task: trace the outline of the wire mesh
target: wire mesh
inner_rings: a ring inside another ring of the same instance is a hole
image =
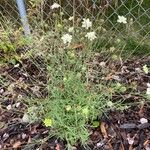
[[[75,21],[80,20],[84,18],[90,18],[94,22],[102,20],[101,26],[107,31],[112,31],[125,38],[126,37],[125,32],[126,28],[129,28],[128,33],[132,31],[132,35],[136,37],[137,35],[147,39],[147,36],[149,39],[150,27],[150,0],[61,0],[57,1],[41,0],[26,0],[25,2],[29,21],[30,27],[33,31],[39,27],[48,30],[53,28],[56,22],[54,18],[56,14],[63,15],[63,19],[67,19],[74,15]],[[12,24],[14,28],[21,27],[21,23],[17,7],[15,0],[1,0],[0,5],[1,14],[0,12],[1,23],[2,21],[1,26],[7,25]],[[121,26],[117,21],[118,16],[123,16],[127,18],[128,25],[124,28],[120,27]],[[58,3],[61,7],[56,10],[52,10],[51,7],[54,2]],[[130,28],[134,26],[134,30]],[[8,21],[2,25],[3,22],[5,22]]]
[[[25,97],[25,96],[30,97],[34,96],[43,99],[47,96],[50,88],[49,83],[49,79],[52,75],[48,73],[48,67],[45,63],[45,57],[42,56],[48,56],[46,62],[49,63],[53,53],[59,51],[61,52],[59,40],[55,41],[55,37],[49,35],[55,30],[55,26],[73,16],[72,24],[67,24],[67,27],[74,26],[80,27],[84,33],[84,29],[81,26],[81,21],[85,18],[89,18],[93,24],[92,30],[97,31],[98,27],[103,31],[97,32],[98,42],[94,45],[93,43],[93,48],[100,48],[103,52],[103,47],[113,52],[114,46],[110,41],[117,41],[117,37],[127,39],[129,35],[140,39],[138,44],[133,41],[132,45],[129,44],[131,51],[135,50],[139,47],[140,51],[140,44],[144,41],[149,44],[150,42],[150,0],[60,0],[56,1],[52,0],[26,0],[25,2],[29,23],[34,40],[33,44],[24,46],[20,34],[18,34],[18,30],[22,30],[22,26],[17,6],[15,0],[0,0],[0,44],[3,44],[6,40],[6,44],[3,45],[4,52],[0,49],[0,64],[1,62],[1,58],[9,60],[14,67],[11,67],[4,72],[0,70],[0,89],[9,89],[6,96],[0,95],[0,99],[13,97],[19,101]],[[101,53],[96,54],[90,59],[94,59],[87,64],[87,79],[93,82],[100,83],[102,78],[100,62],[94,63],[101,57]],[[123,24],[117,23],[118,16],[122,16],[127,19],[127,23]],[[54,2],[58,3],[61,7],[57,9],[50,9]],[[61,78],[66,77],[62,70],[60,69]],[[58,59],[58,64],[61,65],[63,61]],[[7,39],[5,39],[5,30],[7,30]],[[13,50],[16,44],[17,46],[15,53]],[[12,55],[7,54],[11,52],[8,48],[12,50]],[[1,41],[1,35],[4,35],[3,39]],[[116,50],[121,47],[115,46]],[[123,43],[122,50],[126,44]],[[6,59],[5,56],[5,47],[6,51]],[[78,67],[78,63],[74,65]],[[71,64],[68,68],[72,68]],[[5,81],[2,83],[5,79],[7,83],[5,84]],[[13,62],[15,57],[16,62]],[[18,61],[24,62],[22,64]],[[82,39],[78,39],[79,42]],[[54,58],[58,56],[53,56]]]

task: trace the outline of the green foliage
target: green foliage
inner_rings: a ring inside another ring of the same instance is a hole
[[[109,98],[109,95],[108,97],[102,93],[96,93],[96,86],[94,86],[89,89],[86,82],[83,82],[79,76],[74,72],[67,72],[69,71],[65,72],[65,77],[64,75],[60,77],[60,76],[55,75],[54,77],[50,72],[51,77],[53,76],[51,83],[48,84],[49,94],[47,98],[41,101],[36,99],[29,100],[30,102],[31,107],[28,108],[27,114],[28,114],[30,119],[35,121],[42,120],[44,125],[47,127],[51,127],[50,133],[48,133],[52,136],[56,136],[62,139],[66,139],[68,145],[72,145],[79,140],[82,144],[86,144],[87,141],[89,136],[89,132],[87,128],[87,123],[88,125],[91,121],[91,127],[98,127],[99,123],[98,122],[100,121],[95,121],[96,117],[102,115],[103,111],[107,106],[106,102]],[[38,110],[34,111],[33,110],[32,108],[38,108]]]
[[[107,32],[103,26],[98,27],[99,23],[94,25],[97,30],[97,38],[94,42],[89,42],[84,36],[87,31],[75,26],[75,32],[74,30],[75,37],[72,33],[73,40],[69,46],[64,45],[61,40],[61,36],[68,31],[68,28],[72,25],[63,21],[59,25],[59,18],[56,18],[55,22],[56,24],[54,31],[50,31],[45,34],[43,30],[41,31],[42,35],[37,33],[37,35],[33,41],[33,51],[32,55],[37,56],[40,52],[40,56],[44,59],[46,67],[47,81],[47,90],[48,94],[45,99],[33,99],[34,102],[29,105],[39,108],[37,114],[32,114],[28,108],[27,112],[29,116],[34,116],[35,120],[33,121],[41,120],[45,126],[51,129],[49,134],[56,136],[62,139],[66,139],[69,145],[73,145],[76,141],[80,140],[84,145],[88,139],[89,133],[87,127],[89,124],[93,127],[99,127],[99,122],[95,119],[108,109],[116,109],[123,110],[128,107],[122,105],[122,99],[116,102],[111,101],[112,95],[116,93],[122,94],[128,90],[128,87],[120,83],[116,83],[110,84],[108,88],[102,81],[99,85],[89,82],[88,74],[89,72],[87,65],[92,57],[93,53],[100,52],[102,56],[109,55],[115,56],[114,59],[118,59],[118,57],[127,55],[131,54],[133,48],[137,47],[137,38],[132,38],[131,42],[128,42],[130,35],[127,39],[115,34],[117,33]],[[74,44],[78,45],[79,40],[84,46],[80,49],[73,48]],[[126,36],[129,32],[127,28]],[[95,78],[99,78],[96,75]]]
[[[126,92],[127,88],[123,85],[118,82],[119,83],[116,83],[114,87],[113,86],[114,91],[120,93],[121,92],[122,93]]]
[[[136,37],[128,35],[128,37],[126,39],[118,36],[116,35],[114,35],[110,32],[104,35],[106,36],[99,36],[96,41],[93,45],[92,49],[97,52],[103,53],[105,55],[110,55],[108,56],[116,55],[120,55],[124,58],[129,58],[133,56],[142,56],[149,55],[150,53],[150,45],[146,38],[145,40],[141,41],[141,38]],[[112,47],[114,47],[114,50],[112,50]]]
[[[68,143],[74,144],[76,141],[80,139],[83,144],[87,141],[89,133],[86,127],[87,121],[91,121],[96,118],[96,117],[102,113],[102,109],[104,108],[106,99],[104,95],[102,94],[96,94],[94,91],[87,88],[85,83],[80,79],[76,73],[72,72],[69,72],[65,74],[65,79],[62,75],[62,77],[56,77],[52,79],[53,84],[49,85],[50,92],[50,96],[46,101],[44,107],[46,111],[45,118],[52,118],[52,127],[55,129],[54,133],[58,136],[63,139],[67,139]]]
[[[7,62],[15,64],[16,61],[20,61],[21,58],[20,53],[24,51],[25,47],[29,42],[24,36],[23,38],[21,31],[17,30],[18,31],[14,31],[14,30],[10,28],[6,30],[3,30],[3,32],[1,32],[0,39],[0,55],[1,55],[0,59],[0,63],[4,63]]]
[[[41,1],[29,0],[30,4],[33,9],[30,11],[29,20],[32,18],[37,26],[35,31],[33,34],[33,43],[29,45],[31,48],[26,54],[36,58],[40,56],[44,61],[46,68],[44,68],[47,76],[47,81],[46,85],[48,94],[43,100],[32,97],[28,102],[28,108],[25,113],[29,120],[29,123],[33,123],[37,121],[41,120],[45,126],[51,129],[49,134],[60,137],[62,139],[66,139],[69,145],[73,145],[76,141],[80,140],[84,145],[88,139],[89,134],[87,124],[93,127],[98,127],[100,122],[95,119],[108,109],[118,109],[122,110],[126,108],[121,105],[121,100],[116,102],[112,102],[112,94],[117,93],[121,94],[129,90],[126,86],[120,83],[111,83],[108,88],[102,81],[100,85],[90,82],[88,75],[91,71],[87,66],[88,62],[92,66],[89,61],[92,57],[93,53],[97,52],[101,53],[102,56],[111,55],[115,60],[123,56],[127,57],[130,55],[144,55],[149,53],[149,45],[147,41],[141,41],[141,35],[135,33],[136,26],[117,25],[109,32],[109,24],[102,19],[93,23],[93,29],[87,30],[81,28],[81,19],[76,23],[64,19],[63,12],[53,13],[53,22],[54,30],[48,31],[52,28],[40,18],[44,16],[38,15],[39,9],[42,4]],[[23,37],[20,30],[15,31],[11,28],[3,31],[0,38],[0,51],[2,55],[0,62],[10,62],[14,64],[22,58],[18,52],[18,50],[24,50],[29,41]],[[68,33],[68,28],[73,26],[75,28],[74,32],[69,34],[72,34],[73,39],[70,44],[66,46],[61,40],[62,34],[64,33]],[[95,30],[97,39],[92,42],[87,40],[85,37],[86,33]],[[123,29],[123,36],[120,36],[116,31],[116,29]],[[113,17],[112,22],[116,23],[116,16]],[[93,78],[102,78],[97,76]],[[118,14],[121,12],[119,9]],[[143,69],[147,72],[146,68]],[[37,15],[32,15],[34,13]],[[105,69],[103,68],[103,73]],[[37,20],[41,21],[36,22]]]
[[[137,39],[133,37],[128,37],[126,41],[126,44],[124,49],[124,53],[133,55],[134,56],[142,56],[150,54],[150,46],[147,40],[147,42],[145,41],[141,42],[141,40],[139,39]]]
[[[97,125],[93,123],[96,118],[102,114],[105,107],[107,107],[106,103],[109,98],[109,94],[105,94],[101,93],[99,88],[95,85],[89,85],[87,77],[86,78],[87,68],[85,63],[89,56],[88,49],[81,53],[77,53],[75,50],[69,49],[62,49],[56,50],[58,49],[58,45],[55,46],[53,47],[56,51],[49,51],[47,56],[45,59],[47,67],[47,80],[48,80],[47,84],[48,96],[43,100],[38,99],[29,100],[30,106],[34,106],[41,109],[37,111],[39,120],[42,120],[43,124],[48,127],[52,127],[51,128],[49,135],[54,135],[62,139],[66,139],[69,144],[73,145],[76,141],[80,140],[84,145],[89,138],[89,133],[87,128],[87,124],[91,121],[92,127]],[[28,109],[28,114],[31,114],[32,117],[33,115]]]
[[[128,19],[133,18],[136,20],[133,25],[136,30],[136,31],[140,30],[140,34],[144,35],[149,32],[150,29],[149,24],[150,18],[149,20],[149,15],[150,13],[148,9],[149,9],[150,1],[148,0],[135,0],[121,1],[115,0],[113,4],[112,2],[112,7],[109,7],[108,10],[105,15],[106,15],[106,18],[109,17],[109,22],[107,22],[108,27],[111,27],[113,23],[116,27],[116,24],[117,14],[120,15],[126,16]],[[143,15],[145,13],[148,15]],[[115,12],[114,14],[114,10],[115,8]],[[143,26],[143,28],[140,27]]]

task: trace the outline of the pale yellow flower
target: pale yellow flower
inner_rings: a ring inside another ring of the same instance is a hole
[[[68,30],[69,33],[70,31],[70,33],[74,31],[74,27],[70,27]]]
[[[127,22],[127,18],[123,17],[125,16],[119,16],[118,14],[118,18],[117,22],[120,23],[126,24]]]

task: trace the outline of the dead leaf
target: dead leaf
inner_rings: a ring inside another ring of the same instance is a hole
[[[106,81],[111,80],[114,78],[114,75],[111,73],[109,74],[104,78]]]
[[[76,49],[80,50],[78,49],[82,50],[84,46],[83,44],[76,44],[72,46],[72,49],[78,50]]]
[[[32,140],[30,136],[29,136],[27,144],[28,143],[32,143]]]
[[[120,146],[120,150],[125,150],[124,146],[121,142]]]
[[[133,148],[131,144],[129,147],[129,150],[133,150]]]
[[[144,104],[145,103],[141,102],[140,109],[138,113],[140,117],[143,117],[144,109]]]
[[[2,122],[1,120],[0,125],[0,129],[1,129],[5,126],[5,122]]]
[[[18,141],[13,144],[13,148],[16,149],[20,147],[21,146],[21,142],[19,141]]]
[[[108,138],[107,132],[105,127],[106,123],[104,122],[102,122],[100,126],[100,127],[102,134],[105,139]]]
[[[112,137],[108,142],[109,150],[113,150],[113,146],[111,144]]]
[[[35,125],[31,128],[30,133],[32,134],[36,134],[37,132],[37,127],[40,125]]]
[[[147,148],[150,144],[150,140],[146,140],[143,145],[144,145],[144,146],[146,150],[146,146]]]

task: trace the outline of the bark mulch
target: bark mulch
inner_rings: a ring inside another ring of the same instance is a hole
[[[15,66],[10,64],[6,66],[0,67],[0,149],[5,150],[64,150],[66,147],[66,141],[63,141],[56,137],[48,137],[49,130],[39,122],[33,124],[29,124],[21,122],[21,119],[26,108],[26,104],[22,102],[22,98],[33,95],[39,98],[43,98],[47,95],[46,86],[46,74],[45,67],[42,62],[37,59],[38,65],[32,61],[28,60],[22,60],[24,61]],[[89,129],[90,136],[86,146],[82,146],[80,142],[76,143],[73,148],[75,150],[132,150],[150,150],[150,102],[146,101],[144,104],[145,99],[141,96],[131,96],[129,99],[129,93],[125,93],[123,96],[131,102],[136,104],[122,111],[111,110],[103,114],[103,115],[99,120],[99,126],[96,128],[88,127]],[[128,60],[124,62],[116,61],[111,61],[106,63],[108,74],[102,78],[108,81],[113,80],[118,81],[127,85],[134,83],[136,83],[136,87],[135,91],[140,93],[145,92],[147,87],[147,83],[150,82],[150,73],[145,75],[142,71],[142,68],[146,63],[149,68],[150,66],[150,57],[145,59],[136,59]],[[101,65],[99,65],[102,60],[97,55],[94,62],[90,64],[90,68],[93,72],[98,69],[101,69]],[[141,118],[147,119],[147,122],[143,123],[139,122]],[[93,74],[91,74],[93,82],[100,82],[94,78]],[[121,98],[117,95],[114,95],[114,100]],[[9,109],[8,105],[14,106]]]

